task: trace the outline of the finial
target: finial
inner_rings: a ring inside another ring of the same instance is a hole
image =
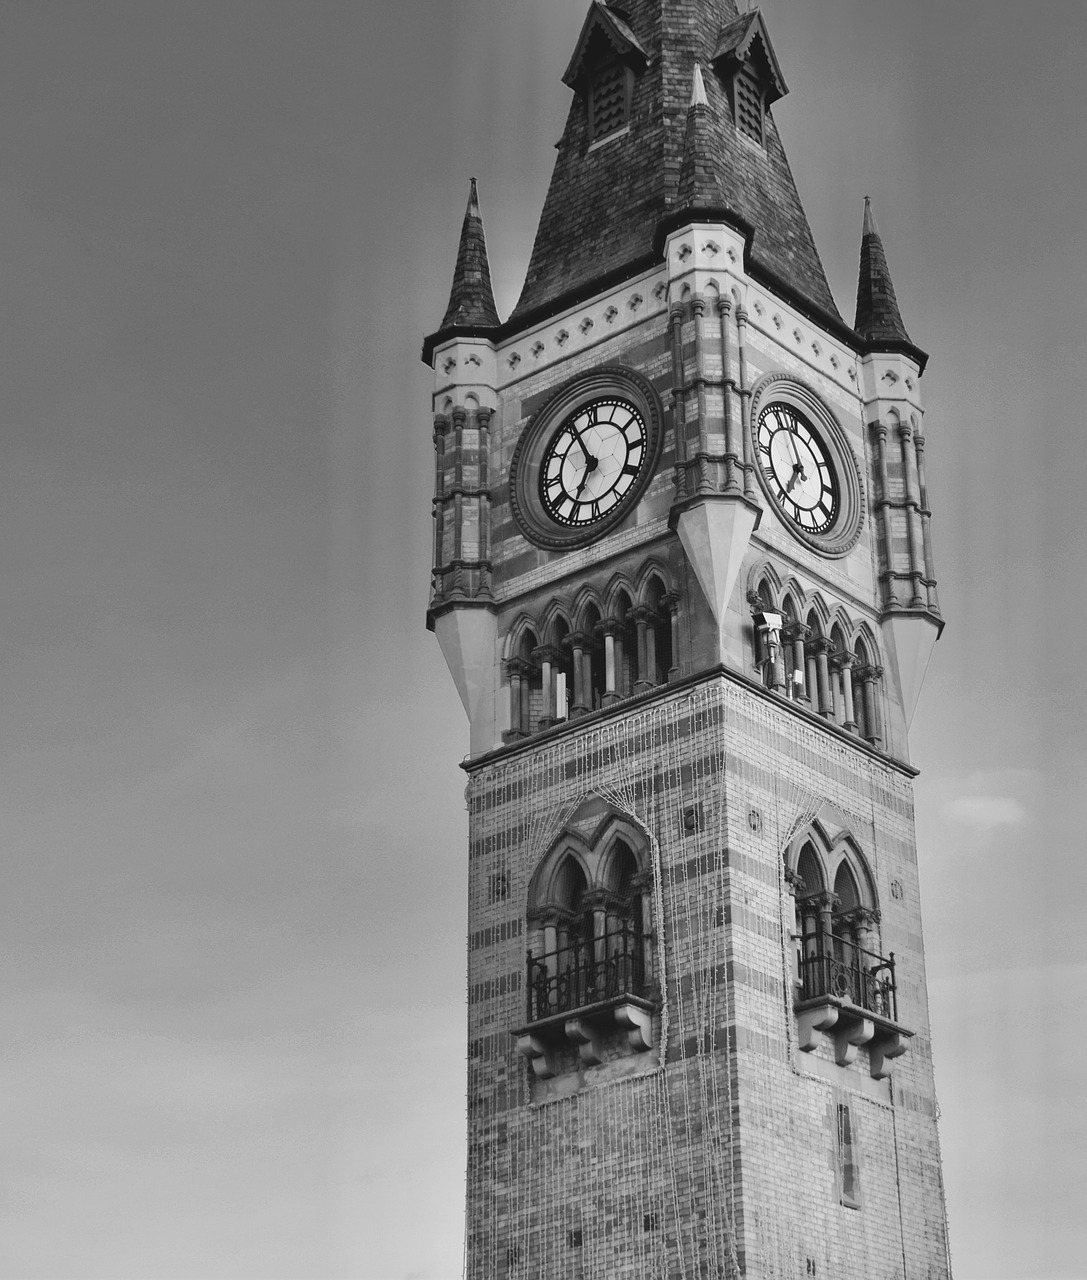
[[[872,210],[870,197],[866,195],[864,198],[864,214],[862,231],[862,235],[879,234],[876,224],[874,214]]]

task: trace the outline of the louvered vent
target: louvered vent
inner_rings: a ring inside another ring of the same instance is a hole
[[[590,99],[591,136],[594,141],[617,130],[627,123],[628,111],[628,71],[622,63],[613,62],[599,71],[593,80]]]
[[[756,75],[749,65],[744,65],[736,75],[734,97],[736,122],[741,131],[761,145],[764,141],[762,95]]]

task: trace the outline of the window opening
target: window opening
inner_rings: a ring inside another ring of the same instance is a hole
[[[842,1203],[850,1207],[859,1207],[859,1193],[856,1158],[850,1108],[847,1104],[837,1104],[837,1128],[838,1162]]]

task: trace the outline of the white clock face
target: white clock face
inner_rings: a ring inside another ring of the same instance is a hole
[[[819,436],[803,416],[792,405],[777,403],[766,407],[759,416],[757,440],[759,459],[767,487],[787,517],[800,529],[809,534],[823,534],[834,524],[839,508],[839,485],[827,450]]]
[[[615,512],[637,481],[647,459],[647,432],[641,413],[632,404],[617,398],[604,398],[585,404],[566,417],[547,445],[540,469],[540,497],[547,515],[564,526],[587,527]]]

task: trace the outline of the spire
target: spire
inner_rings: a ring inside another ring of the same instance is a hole
[[[902,321],[884,250],[872,210],[870,198],[866,195],[865,200],[855,326],[856,332],[867,340],[878,343],[911,343]]]
[[[574,92],[520,298],[509,321],[515,328],[659,262],[664,239],[688,208],[712,209],[716,220],[729,221],[748,239],[748,263],[772,287],[837,323],[841,322],[769,108],[787,90],[761,14],[756,9],[740,14],[735,0],[622,0],[622,8],[594,0],[564,81]]]
[[[687,115],[682,159],[679,178],[677,206],[681,209],[700,209],[723,208],[725,204],[713,158],[713,143],[709,110],[700,64],[696,62],[694,66],[691,97]]]
[[[449,303],[439,331],[454,327],[471,327],[486,328],[497,327],[500,322],[492,290],[484,231],[478,200],[476,180],[471,178],[470,194],[462,228]]]

